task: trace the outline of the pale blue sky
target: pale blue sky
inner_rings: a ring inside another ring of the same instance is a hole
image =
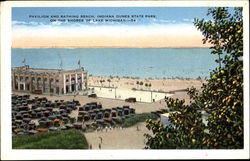
[[[68,47],[72,46],[79,47],[204,47],[201,41],[203,37],[200,31],[199,32],[193,23],[194,18],[202,19],[203,18],[207,20],[211,18],[211,16],[207,16],[208,7],[14,7],[12,10],[12,22],[13,26],[12,31],[12,41],[13,47]],[[98,15],[129,15],[130,17],[125,20],[130,20],[132,15],[154,15],[154,18],[135,18],[135,22],[128,21],[124,22],[97,22],[94,20],[98,19]],[[94,17],[90,22],[62,22],[58,21],[52,22],[50,20],[52,15],[74,15],[78,16],[83,15],[90,15]],[[49,16],[48,18],[34,18],[34,16],[44,16],[42,15]]]
[[[95,17],[98,15],[156,15],[156,18],[147,18],[140,19],[135,23],[126,22],[126,25],[145,25],[153,23],[162,24],[191,24],[194,18],[204,18],[209,19],[206,15],[208,7],[15,7],[12,11],[12,21],[26,22],[27,23],[19,23],[24,25],[47,24],[51,23],[49,18],[30,18],[29,15],[94,15]],[[38,23],[29,23],[27,22],[37,22]],[[99,23],[98,25],[105,24],[103,23]]]

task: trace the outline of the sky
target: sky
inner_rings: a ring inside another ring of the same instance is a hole
[[[103,47],[107,48],[114,47],[144,48],[173,47],[207,47],[210,45],[208,44],[203,45],[202,40],[203,37],[200,31],[197,30],[193,24],[194,18],[200,18],[210,19],[206,16],[208,7],[14,7],[12,10],[12,48],[30,48],[57,47],[90,48]],[[80,19],[80,23],[76,21]]]

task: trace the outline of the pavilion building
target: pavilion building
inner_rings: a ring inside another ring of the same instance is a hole
[[[78,91],[85,90],[87,89],[87,81],[88,77],[87,75],[87,71],[82,68],[74,70],[69,70],[47,69],[31,68],[27,65],[24,66],[12,68],[12,74],[11,72],[12,80],[12,90],[14,91],[33,92],[37,90],[41,91],[42,93],[55,94],[59,95]]]

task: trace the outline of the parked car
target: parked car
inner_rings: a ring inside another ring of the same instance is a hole
[[[35,90],[31,93],[36,94],[42,94],[42,90]]]
[[[136,98],[132,97],[125,99],[125,102],[129,102],[132,103],[136,102]]]
[[[93,93],[94,94],[89,94],[88,97],[96,98],[97,96],[97,95]]]

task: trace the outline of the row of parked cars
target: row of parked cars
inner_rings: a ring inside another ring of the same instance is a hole
[[[52,101],[49,100],[45,97],[35,97],[31,99],[29,95],[12,95],[12,127],[13,135],[34,134],[41,132],[59,130],[65,130],[71,128],[81,129],[86,130],[89,128],[98,128],[106,126],[113,126],[122,123],[126,118],[135,116],[135,109],[128,106],[118,107],[114,107],[110,109],[106,109],[102,107],[102,104],[96,102],[92,102],[81,105],[79,101],[75,100],[71,101],[58,100]],[[73,110],[77,115],[72,115]]]

